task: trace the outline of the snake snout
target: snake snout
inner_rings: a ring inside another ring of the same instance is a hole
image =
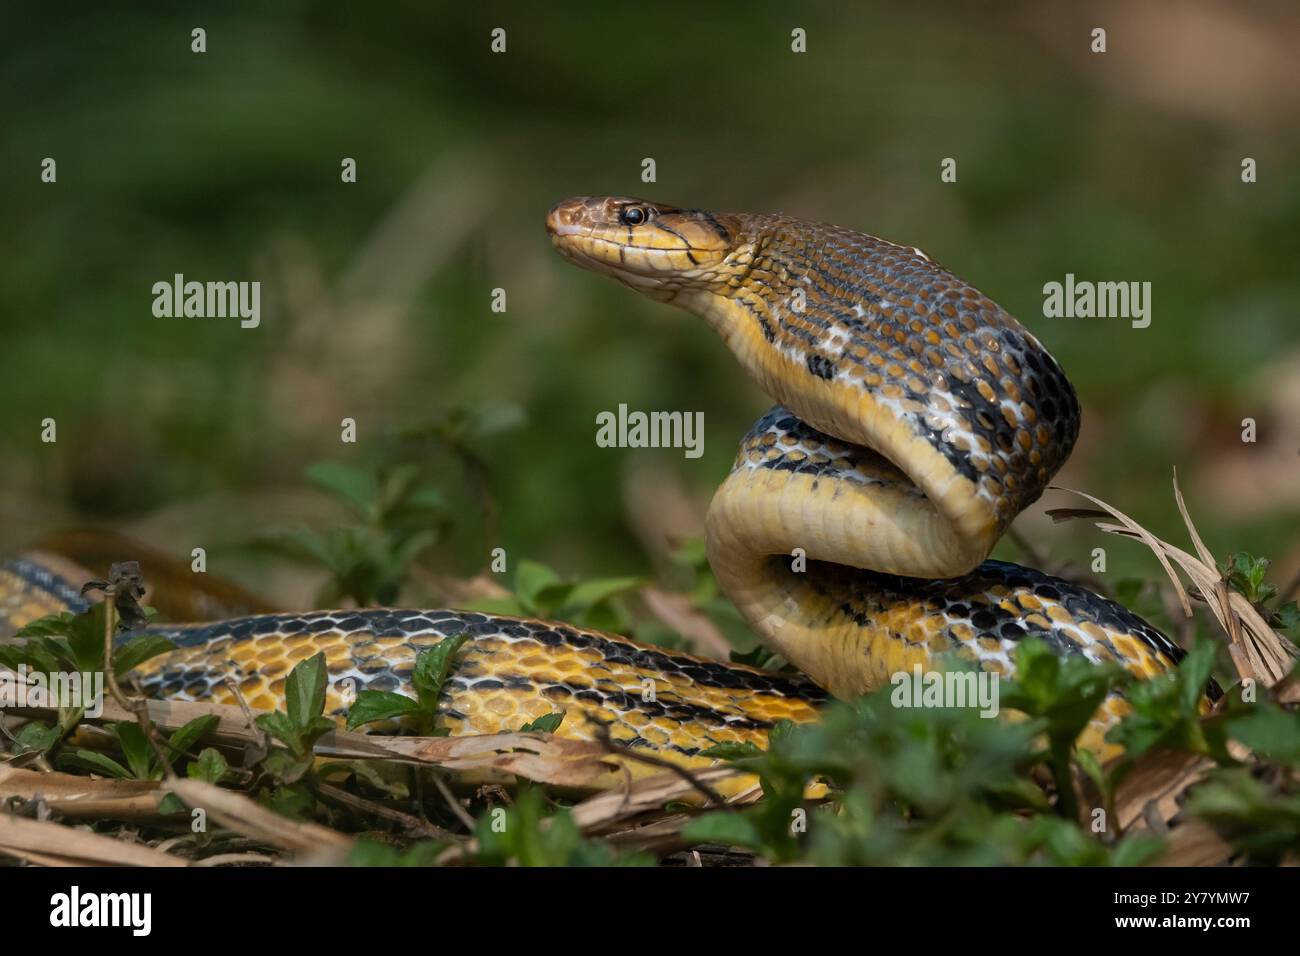
[[[590,197],[575,197],[556,203],[548,212],[546,218],[547,233],[553,237],[579,234],[590,225],[586,212],[586,204],[591,201]]]

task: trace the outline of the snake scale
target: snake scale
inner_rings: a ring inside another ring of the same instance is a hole
[[[807,676],[788,676],[668,651],[561,623],[450,610],[360,609],[244,616],[214,623],[152,626],[180,646],[139,670],[141,685],[155,696],[234,703],[222,679],[231,674],[255,709],[281,706],[285,676],[296,662],[323,650],[332,679],[326,711],[345,715],[341,684],[406,692],[418,651],[456,633],[469,635],[445,686],[440,719],[452,734],[508,732],[541,715],[564,710],[560,735],[590,739],[597,719],[609,726],[613,740],[689,767],[712,764],[701,752],[717,744],[764,740],[777,720],[812,721],[827,696],[851,697],[885,684],[895,672],[939,666],[952,653],[985,671],[1009,675],[1017,642],[1037,636],[1061,654],[1120,664],[1142,678],[1171,670],[1184,653],[1153,626],[1105,597],[1034,569],[985,559],[1013,518],[1038,498],[1072,450],[1081,422],[1077,395],[1059,365],[1024,327],[991,300],[917,250],[842,228],[779,216],[711,213],[635,199],[582,197],[556,204],[545,222],[553,245],[569,261],[704,318],[759,386],[780,404],[753,425],[707,514],[707,554],[719,584],[760,638]],[[52,610],[81,606],[74,573],[42,558],[28,557],[0,565],[0,635]],[[1126,706],[1114,695],[1102,704],[1080,743],[1104,753],[1102,736]]]

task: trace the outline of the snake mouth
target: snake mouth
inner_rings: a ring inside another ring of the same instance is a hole
[[[731,235],[712,215],[630,197],[577,197],[558,203],[547,212],[546,227],[555,248],[570,261],[585,268],[611,276],[641,292],[663,300],[688,285],[710,279],[731,250]]]
[[[610,276],[621,283],[657,301],[672,302],[681,286],[670,267],[659,269],[650,264],[658,257],[659,251],[617,243],[576,231],[566,233],[552,232],[552,244],[565,259],[589,271]]]

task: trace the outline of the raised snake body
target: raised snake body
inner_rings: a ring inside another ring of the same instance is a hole
[[[952,651],[986,671],[1009,674],[1017,641],[1036,635],[1062,654],[1120,663],[1142,678],[1170,670],[1183,653],[1157,630],[1115,602],[1033,569],[984,559],[1012,519],[1039,496],[1071,450],[1079,429],[1078,399],[1058,364],[1012,316],[919,251],[844,229],[787,218],[679,209],[637,199],[575,198],[553,207],[546,221],[554,245],[568,260],[704,317],[759,385],[779,403],[743,439],[732,471],[714,497],[707,520],[708,557],[721,587],[761,638],[814,682],[683,655],[562,624],[445,610],[366,609],[252,616],[209,624],[157,626],[182,646],[142,668],[143,686],[157,695],[234,702],[221,678],[233,674],[252,707],[276,707],[292,663],[324,650],[334,683],[326,709],[340,717],[347,706],[338,689],[346,676],[362,687],[403,691],[418,650],[457,632],[470,635],[445,688],[442,720],[453,734],[510,731],[541,715],[563,709],[562,735],[589,738],[600,719],[616,741],[692,766],[713,762],[699,752],[719,743],[763,740],[776,719],[813,720],[825,694],[848,698],[887,683],[891,674],[936,666]],[[69,578],[45,562],[25,559],[0,566],[0,631],[80,600]],[[1095,716],[1082,744],[1104,752],[1101,736],[1124,706],[1110,697]]]

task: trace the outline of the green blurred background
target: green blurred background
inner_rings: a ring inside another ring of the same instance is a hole
[[[541,228],[546,208],[570,194],[630,194],[721,210],[774,211],[827,220],[920,247],[1020,317],[1068,369],[1086,407],[1082,440],[1059,482],[1103,497],[1169,540],[1186,543],[1169,484],[1175,466],[1202,534],[1220,556],[1238,548],[1273,557],[1280,580],[1300,570],[1300,269],[1300,98],[1292,56],[1300,44],[1300,11],[1291,3],[912,4],[595,4],[7,3],[1,13],[0,342],[0,550],[8,554],[64,527],[118,529],[182,559],[204,545],[212,571],[243,581],[285,607],[309,602],[316,586],[247,544],[269,528],[329,524],[333,506],[301,479],[308,462],[414,456],[444,491],[451,529],[423,563],[444,574],[471,575],[497,545],[579,576],[641,573],[659,564],[666,541],[700,534],[702,513],[748,424],[769,405],[703,324],[562,263]],[[236,320],[154,318],[151,285],[180,272],[189,279],[262,281],[262,327],[243,331]],[[1043,319],[1042,286],[1070,272],[1083,279],[1153,283],[1153,324],[1142,331],[1119,319]],[[705,412],[705,455],[597,448],[594,417],[617,407]],[[1107,546],[1111,574],[1160,575],[1148,551],[1081,526],[1051,526],[1042,507],[1076,502],[1050,493],[1017,526],[1050,559],[1087,562],[1091,547]],[[479,478],[437,443],[398,446],[393,435],[461,408],[480,423],[466,439],[487,466],[500,520],[486,524],[475,503]],[[1091,27],[1107,28],[1109,53],[1089,53]],[[340,444],[339,420],[358,420],[358,444]],[[1258,160],[1259,183],[1241,183],[1241,158]],[[40,183],[40,161],[57,159],[58,184]],[[491,28],[507,30],[507,53],[489,52]],[[358,183],[340,182],[342,158],[357,159]],[[207,54],[189,51],[194,26],[207,29]],[[808,53],[790,52],[792,28],[806,29]],[[1241,420],[1258,421],[1258,443],[1241,443]],[[958,182],[940,182],[943,158],[958,160]],[[39,441],[45,417],[57,419],[57,444]],[[657,183],[640,182],[642,158],[656,159]],[[508,292],[504,315],[489,310],[494,287]],[[997,553],[1024,559],[1012,542]]]

